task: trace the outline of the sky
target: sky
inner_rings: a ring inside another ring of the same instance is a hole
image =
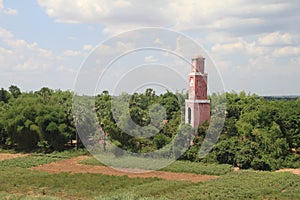
[[[300,2],[296,0],[266,0],[262,1],[252,0],[225,0],[221,1],[207,0],[155,0],[151,1],[131,0],[28,0],[24,1],[16,0],[0,0],[0,87],[7,88],[11,85],[17,85],[23,91],[34,91],[46,86],[54,89],[73,90],[80,70],[95,48],[124,32],[146,27],[165,28],[192,39],[203,47],[205,54],[212,61],[222,80],[225,91],[243,91],[264,95],[300,95],[300,11]],[[164,66],[167,60],[177,60],[173,57],[169,57],[161,65],[162,59],[154,52],[135,53],[132,59],[140,59],[139,65],[150,63],[142,73],[149,72],[153,64],[153,71],[163,68],[160,73],[168,74]],[[135,43],[121,42],[114,43],[114,48],[101,49],[106,53],[116,55],[122,49],[133,49],[143,40],[138,36],[129,39],[136,39]],[[208,68],[210,85],[214,85],[214,73]],[[169,61],[168,65],[176,65],[176,62]],[[123,65],[129,62],[124,60],[119,65]],[[106,85],[111,81],[108,75]],[[128,70],[132,70],[130,65],[126,65]],[[133,74],[131,80],[138,77]],[[158,43],[160,38],[155,38]],[[172,79],[176,75],[168,77]],[[163,75],[158,78],[163,79]]]

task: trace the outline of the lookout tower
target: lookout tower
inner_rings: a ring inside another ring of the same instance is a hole
[[[202,55],[198,55],[192,59],[191,73],[189,73],[188,82],[188,99],[185,100],[185,123],[189,123],[192,127],[196,128],[203,123],[210,120],[210,100],[207,99],[207,73],[204,72],[205,66],[205,59]]]

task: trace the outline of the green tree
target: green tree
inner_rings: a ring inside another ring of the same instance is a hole
[[[19,95],[21,95],[21,91],[17,86],[13,85],[12,84],[9,88],[9,92],[11,93],[14,98],[18,98]]]
[[[1,88],[0,93],[0,102],[3,101],[1,102],[8,103],[10,97],[9,92],[4,89],[5,88]]]

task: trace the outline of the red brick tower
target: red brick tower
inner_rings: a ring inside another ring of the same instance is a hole
[[[193,58],[192,59],[192,72],[189,74],[188,83],[189,84],[188,89],[189,90],[188,97],[185,102],[185,123],[189,123],[192,127],[196,128],[204,122],[210,120],[210,100],[207,99],[207,73],[204,72],[205,60],[205,58],[200,55]]]

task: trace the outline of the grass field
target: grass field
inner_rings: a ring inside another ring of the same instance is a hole
[[[35,154],[20,158],[8,160],[0,161],[0,199],[300,199],[300,176],[285,172],[285,173],[268,172],[252,171],[224,172],[217,179],[196,183],[185,181],[168,181],[156,178],[129,178],[125,176],[120,177],[97,174],[74,174],[66,173],[54,174],[31,170],[29,167],[51,162],[84,154],[84,152],[74,153],[58,153],[47,155]],[[163,170],[174,171],[186,171],[200,173],[192,163],[177,162]],[[96,163],[90,159],[82,162],[92,162]]]
[[[28,168],[36,166],[53,162],[60,160],[82,155],[86,155],[88,153],[84,151],[68,151],[70,152],[64,151],[66,152],[55,152],[51,154],[31,154],[25,157],[21,157],[7,160],[0,161],[0,167],[12,167]]]
[[[174,162],[170,165],[164,168],[160,169],[162,171],[179,172],[192,173],[198,174],[217,175],[222,175],[230,172],[234,169],[231,165],[224,164],[220,165],[216,164],[208,164],[186,161],[177,161],[175,162]],[[94,158],[88,158],[79,162],[82,164],[97,166],[102,166],[103,164],[96,159]],[[125,159],[121,158],[119,162],[123,162],[122,166],[126,166],[125,161],[126,163],[126,157]],[[129,162],[128,167],[129,168],[130,167],[130,163]],[[137,160],[136,163],[138,162]]]

